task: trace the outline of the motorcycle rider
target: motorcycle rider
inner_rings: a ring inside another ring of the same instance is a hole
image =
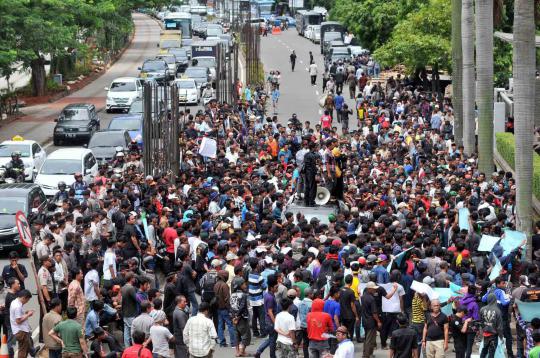
[[[121,152],[117,152],[114,160],[112,166],[114,168],[118,168],[124,170],[126,162],[125,161],[125,155],[123,151],[119,151]]]
[[[206,100],[213,98],[214,95],[213,90],[210,83],[207,83],[206,86],[203,91],[202,94],[203,101]],[[208,101],[204,101],[206,102]]]
[[[62,181],[61,180],[58,184],[58,187],[59,191],[55,194],[53,199],[53,203],[62,202],[69,197],[68,192],[66,189],[66,183]]]
[[[21,152],[19,151],[15,151],[11,153],[11,161],[9,161],[6,165],[6,177],[11,178],[15,180],[19,179],[22,175],[22,182],[24,179],[24,164],[21,158]]]
[[[83,175],[79,172],[78,172],[74,174],[75,181],[72,185],[71,187],[75,192],[76,196],[78,195],[82,195],[82,191],[86,190],[88,189],[88,185],[83,179]]]

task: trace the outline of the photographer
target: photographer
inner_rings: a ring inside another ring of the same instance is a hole
[[[473,319],[472,317],[466,318],[468,311],[465,306],[459,306],[454,314],[449,317],[449,322],[450,328],[454,341],[454,345],[456,356],[456,358],[465,358],[467,349],[468,339],[468,333],[470,329],[469,325]]]

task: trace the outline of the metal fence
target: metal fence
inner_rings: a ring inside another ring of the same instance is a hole
[[[241,41],[244,52],[246,64],[246,81],[248,85],[255,84],[259,84],[264,81],[263,67],[260,58],[260,26],[253,26],[249,23],[245,23],[241,32]]]
[[[231,103],[237,100],[237,95],[235,89],[236,80],[239,78],[238,65],[238,45],[235,41],[231,46],[226,46],[222,43],[218,48],[216,62],[217,62],[216,77],[216,97],[219,102],[224,102]]]
[[[175,84],[160,84],[147,82],[144,86],[143,91],[143,158],[145,171],[145,175],[166,175],[174,180],[179,172],[180,163],[179,140],[179,121],[180,123],[178,90]]]

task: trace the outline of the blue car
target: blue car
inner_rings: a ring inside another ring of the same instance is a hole
[[[123,130],[127,130],[132,140],[135,140],[138,146],[142,149],[143,145],[143,135],[142,137],[143,129],[143,121],[142,114],[129,114],[113,117],[109,124],[108,129],[112,129],[116,130],[120,129]]]

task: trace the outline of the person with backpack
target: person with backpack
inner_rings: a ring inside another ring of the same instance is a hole
[[[216,324],[217,322],[217,307],[216,305],[217,301],[214,288],[218,280],[218,270],[221,266],[221,260],[217,259],[213,259],[211,262],[211,266],[208,272],[202,277],[200,281],[201,293],[201,301],[209,304],[210,308],[210,318],[211,316]]]

